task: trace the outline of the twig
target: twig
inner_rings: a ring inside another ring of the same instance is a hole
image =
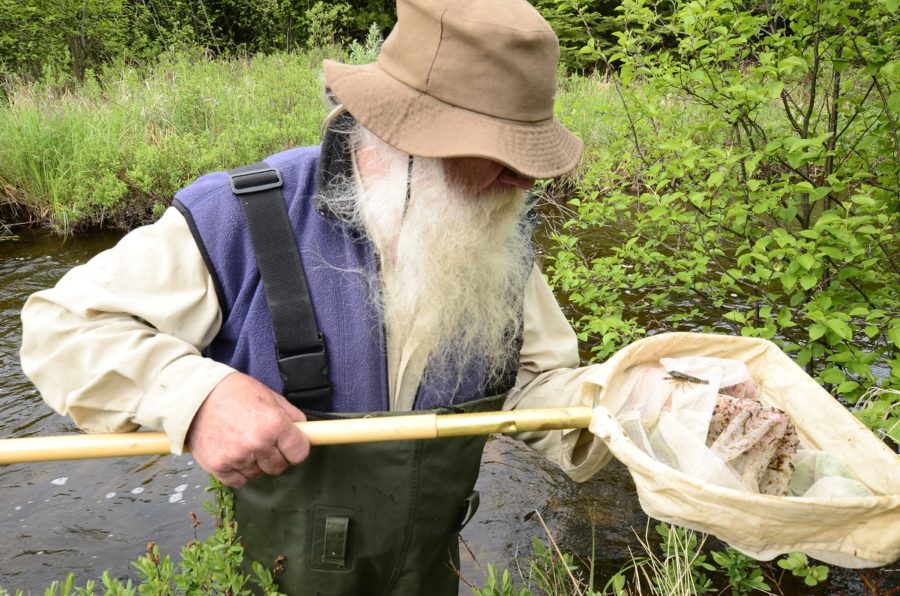
[[[895,149],[895,157],[900,160],[900,138],[893,115],[890,110],[887,96],[877,77],[873,76],[872,80],[881,98],[887,117],[888,124],[891,131]],[[859,57],[867,62],[855,38],[851,38],[855,50]]]
[[[819,51],[820,36],[821,30],[817,29],[815,33],[813,52],[814,58],[812,72],[810,78],[809,98],[806,112],[804,116],[803,129],[801,137],[805,139],[809,136],[809,127],[815,105],[819,70],[820,66],[821,55]],[[816,17],[817,25],[820,25],[819,20],[818,4],[816,10]]]
[[[900,269],[894,261],[883,244],[883,243],[879,241],[877,243],[880,248],[887,258],[889,263],[891,267],[896,273],[900,274]]]
[[[480,571],[485,572],[485,570],[478,560],[476,556],[469,546],[466,540],[460,536],[459,539],[462,544],[466,550],[472,558],[473,562],[478,566]]]
[[[877,123],[880,116],[886,112],[883,108],[880,113],[863,129],[856,139],[845,152],[845,156],[834,170],[834,172],[839,171],[848,160],[854,154],[866,161],[864,157],[856,151],[856,148],[866,135]],[[872,170],[872,166],[867,161],[866,163],[868,172]]]
[[[784,113],[787,114],[788,119],[791,123],[791,125],[797,132],[801,131],[800,125],[794,117],[794,114],[791,110],[791,106],[789,106],[787,101],[790,96],[787,89],[781,89],[781,101],[784,105]],[[794,97],[791,97],[791,101],[793,102]]]
[[[583,596],[583,592],[580,588],[579,583],[572,573],[568,565],[565,565],[565,559],[559,547],[542,517],[539,511],[535,509],[536,516],[545,531],[550,542],[565,567],[567,573],[572,581],[575,592],[578,596]]]
[[[468,545],[464,538],[459,535],[459,540],[469,554],[473,561],[482,573],[482,574],[487,575],[483,567],[477,559],[474,553]],[[455,567],[451,560],[450,562],[451,568],[457,577],[471,589],[475,590],[476,587],[462,576],[461,571]]]
[[[847,121],[841,130],[836,136],[836,140],[840,139],[859,114],[862,112],[863,107],[875,85],[874,81],[870,84],[863,98],[858,103],[854,112]]]
[[[784,570],[782,570],[777,579],[772,575],[765,570],[762,571],[764,576],[771,582],[773,586],[777,591],[780,596],[786,596],[780,586],[780,582],[784,574]]]
[[[828,179],[833,170],[834,158],[834,150],[837,142],[838,108],[838,104],[840,93],[840,71],[836,70],[833,72],[832,85],[832,95],[829,108],[828,121],[828,131],[830,135],[826,143],[827,154],[825,159],[824,170],[820,175],[823,185]],[[829,198],[829,207],[831,204],[831,199]]]

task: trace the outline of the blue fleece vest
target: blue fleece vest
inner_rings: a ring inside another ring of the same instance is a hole
[[[285,202],[308,282],[316,322],[324,338],[333,390],[333,411],[340,413],[384,411],[389,409],[388,383],[384,329],[379,311],[372,306],[366,281],[378,268],[378,257],[372,245],[361,233],[317,211],[315,196],[320,147],[295,148],[269,157],[265,162],[281,171]],[[203,176],[176,194],[175,205],[185,216],[214,281],[223,315],[222,327],[204,354],[258,379],[278,393],[284,387],[277,367],[274,335],[263,288],[241,207],[231,189],[227,173],[219,172]],[[485,396],[484,373],[478,367],[465,371],[461,387],[435,385],[417,394],[415,409],[423,409],[460,404]],[[491,393],[508,390],[515,375],[506,375],[511,379],[506,387],[490,387]]]

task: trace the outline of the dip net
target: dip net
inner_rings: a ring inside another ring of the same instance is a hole
[[[592,449],[577,448],[578,432],[566,434],[563,442],[572,441],[571,458],[563,465],[575,479],[594,474],[614,456],[627,466],[634,480],[642,508],[651,517],[714,535],[754,558],[767,560],[784,553],[800,551],[829,564],[855,568],[887,565],[900,558],[900,458],[769,340],[690,333],[670,333],[646,338],[624,348],[590,374],[582,388],[584,403],[596,404],[590,429],[594,435]]]

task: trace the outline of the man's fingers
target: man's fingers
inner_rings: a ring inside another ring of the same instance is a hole
[[[280,434],[277,440],[277,447],[291,466],[301,463],[309,456],[310,445],[307,437],[301,431],[291,424],[292,428],[287,431]],[[287,415],[291,422],[305,422],[307,418],[303,412],[291,404],[288,400],[281,396],[276,396],[276,402],[283,410]]]
[[[287,399],[280,395],[273,394],[276,402],[285,412],[292,422],[302,422],[306,421],[306,416],[302,411],[290,403]]]
[[[292,425],[292,431],[280,434],[277,441],[277,448],[290,465],[295,465],[301,463],[309,456],[310,444],[308,438],[298,429]]]
[[[236,470],[230,470],[225,472],[213,473],[213,476],[225,485],[232,488],[239,488],[243,486],[248,482],[249,478],[243,474]]]
[[[290,463],[278,448],[274,447],[257,455],[255,467],[265,474],[272,475],[277,475],[283,472],[290,464]]]

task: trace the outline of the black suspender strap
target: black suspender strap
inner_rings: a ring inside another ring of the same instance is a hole
[[[307,282],[295,238],[284,202],[280,172],[263,161],[229,171],[232,190],[239,200],[245,217],[264,288],[267,303],[273,326],[278,366],[284,385],[283,394],[298,408],[320,411],[331,411],[331,389],[325,344],[316,324]]]

